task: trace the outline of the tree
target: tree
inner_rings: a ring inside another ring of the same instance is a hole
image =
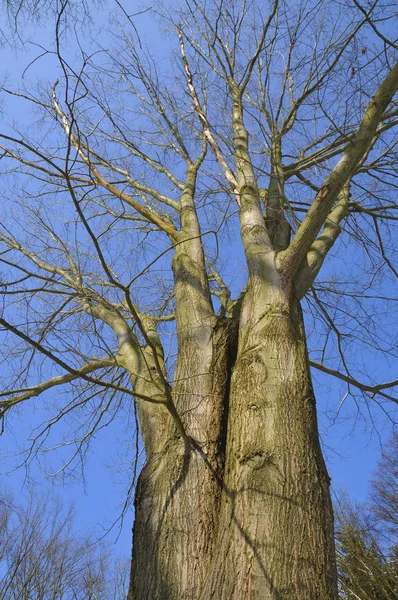
[[[339,579],[342,597],[348,600],[395,600],[397,593],[397,559],[397,547],[392,547],[388,552],[384,551],[370,514],[362,508],[353,508],[350,504],[346,504],[342,511],[338,511],[337,544],[337,561],[339,569]]]
[[[3,494],[0,498],[0,560],[2,576],[0,583],[0,600],[28,600],[32,598],[36,600],[124,600],[127,594],[128,570],[122,560],[111,565],[111,554],[109,548],[75,531],[73,511],[70,509],[65,511],[59,501],[52,503],[47,499],[32,493],[25,507],[17,504],[11,498]]]
[[[21,21],[23,26],[27,20],[44,21],[49,15],[54,14],[59,17],[71,13],[76,17],[79,11],[83,11],[83,16],[88,17],[90,13],[90,7],[97,7],[101,0],[33,0],[29,2],[26,0],[2,0],[2,4],[9,20],[11,25],[11,29],[18,29]]]
[[[398,531],[397,476],[396,467],[398,456],[398,436],[395,431],[392,438],[383,454],[371,485],[371,502],[369,506],[354,506],[346,499],[340,500],[337,506],[337,561],[340,575],[339,579],[343,598],[350,600],[360,599],[365,600],[395,600],[398,592],[398,556],[397,535]]]
[[[384,528],[393,538],[397,539],[398,535],[398,432],[395,430],[389,443],[383,453],[378,465],[378,469],[372,482],[372,508],[378,521],[382,523]]]
[[[55,54],[60,66],[60,80],[35,92],[4,89],[14,100],[30,102],[40,117],[32,128],[1,132],[3,176],[10,175],[4,193],[10,212],[0,234],[5,309],[1,319],[9,377],[0,404],[3,417],[47,390],[68,389],[66,401],[52,404],[50,416],[33,441],[30,451],[49,448],[55,423],[68,418],[72,426],[64,441],[71,454],[65,458],[65,469],[85,453],[94,435],[118,416],[134,427],[136,408],[146,457],[136,490],[130,599],[337,599],[333,519],[328,476],[320,446],[310,366],[341,380],[356,401],[361,393],[366,407],[393,400],[396,383],[361,377],[363,366],[353,364],[354,348],[394,357],[394,344],[380,321],[392,299],[380,275],[390,279],[397,274],[390,242],[398,205],[392,199],[396,153],[393,130],[397,123],[398,66],[393,61],[396,45],[384,27],[391,10],[377,2],[366,8],[356,4],[215,1],[203,4],[194,0],[161,16],[170,33],[171,65],[151,57],[136,34],[134,19],[124,10],[125,21],[115,47],[108,52],[99,41],[91,56],[82,50],[80,67],[64,51],[62,27],[57,19]],[[318,278],[325,259],[334,254],[337,277],[328,271],[324,282]],[[316,328],[307,341],[302,307],[307,308],[307,329]],[[306,341],[321,349],[310,361]],[[350,255],[360,245],[361,267]],[[231,244],[239,237],[243,250]]]

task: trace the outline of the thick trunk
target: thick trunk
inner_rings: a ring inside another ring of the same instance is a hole
[[[223,600],[336,600],[337,592],[333,532],[333,519],[328,477],[319,443],[314,396],[310,378],[302,315],[298,302],[282,295],[277,298],[271,292],[259,318],[252,318],[262,300],[253,294],[247,298],[242,317],[238,355],[232,378],[230,400],[224,488],[216,552],[209,577],[200,598]]]
[[[329,491],[329,480],[320,448],[314,397],[309,370],[304,328],[300,305],[293,292],[303,294],[311,279],[304,274],[312,249],[338,195],[368,150],[384,112],[396,90],[397,69],[391,71],[368,106],[356,136],[320,190],[290,244],[288,225],[283,216],[284,203],[281,137],[274,135],[272,165],[266,220],[262,216],[256,175],[251,161],[248,133],[244,126],[242,98],[257,57],[253,57],[240,84],[227,77],[233,103],[232,121],[236,179],[232,185],[238,197],[241,238],[246,258],[249,280],[240,316],[238,352],[230,384],[228,367],[229,346],[218,333],[210,297],[199,224],[194,203],[196,176],[205,154],[205,149],[194,165],[189,160],[186,183],[181,199],[181,232],[172,231],[173,244],[178,239],[174,266],[177,329],[179,352],[173,398],[167,402],[182,421],[177,430],[191,442],[184,444],[174,433],[168,417],[163,410],[142,408],[140,417],[148,458],[137,489],[132,580],[129,598],[137,600],[337,600],[332,508]],[[220,159],[207,123],[198,104],[182,45],[183,57],[194,102],[204,126],[204,133]],[[314,275],[324,259],[323,255],[311,268]],[[230,170],[221,159],[222,167],[230,182]],[[320,245],[327,253],[330,239]]]
[[[187,358],[179,368],[174,394],[175,402],[193,444],[193,449],[188,453],[178,436],[170,437],[166,444],[149,458],[140,476],[135,502],[136,511],[133,538],[133,564],[129,600],[194,600],[203,586],[213,555],[221,493],[220,481],[222,477],[224,460],[225,430],[224,408],[228,391],[230,358],[233,353],[233,333],[230,323],[224,322],[213,328],[211,338],[208,342],[209,364],[198,362],[197,352]],[[189,375],[199,371],[203,374],[193,379]],[[207,423],[208,429],[206,436],[202,423]],[[183,403],[192,409],[182,409]]]
[[[175,437],[144,467],[136,499],[133,582],[130,598],[138,599],[235,600],[335,600],[337,596],[333,533],[333,520],[328,477],[319,444],[314,396],[310,378],[302,317],[299,303],[280,294],[276,299],[270,294],[259,318],[254,316],[258,311],[259,298],[247,295],[242,312],[238,355],[231,380],[228,411],[228,427],[225,473],[223,477],[223,449],[216,445],[201,443],[206,455],[206,461],[196,451],[184,457],[183,446]],[[211,394],[202,392],[199,385],[194,396],[214,403],[215,423],[221,414],[216,403],[227,403],[228,383],[225,378],[227,373],[226,332],[220,328],[217,343],[213,344],[213,361],[211,365],[215,383]],[[187,361],[186,368],[198,373],[198,366]],[[220,506],[220,486],[224,492]],[[254,301],[257,309],[250,309]],[[195,432],[200,439],[200,428]]]
[[[190,442],[189,448],[167,427],[167,439],[164,438],[165,423],[151,439],[154,451],[147,453],[147,463],[140,477],[135,503],[136,511],[133,540],[133,562],[129,600],[193,600],[203,586],[213,556],[221,494],[220,482],[223,476],[226,423],[225,412],[228,398],[231,364],[237,329],[231,320],[216,318],[212,309],[201,246],[188,240],[177,248],[173,264],[177,305],[178,358],[173,389],[173,402]],[[143,431],[149,415],[144,412],[140,418]],[[193,213],[187,209],[186,220],[192,219]]]

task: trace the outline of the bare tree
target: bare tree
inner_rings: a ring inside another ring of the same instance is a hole
[[[67,420],[65,470],[85,454],[93,436],[119,416],[134,429],[137,410],[146,459],[137,484],[130,599],[216,599],[335,600],[338,594],[329,480],[320,446],[310,366],[340,380],[362,413],[377,405],[387,412],[398,380],[379,381],[356,357],[396,358],[396,343],[391,334],[394,296],[388,288],[398,277],[391,234],[398,216],[395,189],[398,68],[394,43],[384,30],[393,9],[376,1],[368,8],[329,2],[267,3],[225,0],[203,3],[193,0],[160,15],[169,31],[170,64],[152,57],[136,34],[133,18],[124,10],[125,23],[112,51],[99,44],[76,65],[64,55],[61,25],[58,18],[55,51],[63,76],[51,86],[35,91],[3,89],[5,94],[33,105],[37,121],[29,128],[1,132],[5,204],[9,207],[0,232],[4,309],[0,324],[3,329],[7,380],[0,403],[3,418],[13,411],[49,390],[67,390],[67,396],[52,396],[49,417],[35,437],[30,452],[54,446],[53,429],[60,420]]]
[[[89,15],[90,8],[98,6],[102,0],[6,0],[2,0],[2,5],[7,13],[10,22],[16,29],[20,24],[25,25],[27,19],[33,19],[40,22],[52,15],[65,16],[71,13],[76,18],[80,11],[80,19]]]
[[[32,492],[26,505],[19,505],[11,498],[3,495],[0,499],[1,542],[1,568],[0,595],[1,600],[99,600],[122,600],[126,598],[128,586],[128,570],[121,560],[113,564],[111,551],[102,544],[76,532],[72,509],[64,510],[60,502],[52,502]]]
[[[347,501],[340,504],[337,514],[336,542],[337,548],[337,561],[339,573],[339,580],[342,598],[349,600],[395,600],[398,592],[398,563],[397,546],[385,549],[386,544],[377,532],[377,523],[375,523],[374,514],[363,507],[354,507]]]
[[[398,433],[394,432],[392,439],[384,450],[371,484],[370,496],[371,504],[354,506],[347,498],[342,498],[337,504],[337,526],[336,530],[337,548],[337,559],[342,597],[351,600],[359,599],[364,600],[395,600],[398,593],[398,506],[397,499],[398,487],[397,482],[398,444]]]
[[[372,483],[372,508],[377,518],[384,526],[396,542],[398,541],[398,434],[395,430],[393,436],[383,453],[381,460],[379,461],[378,468]]]
[[[0,5],[2,12],[0,22],[0,47],[15,48],[21,49],[27,44],[36,43],[31,37],[34,30],[39,31],[55,18],[59,20],[65,32],[69,29],[87,29],[86,25],[92,25],[95,20],[93,16],[101,7],[103,0],[1,0]]]

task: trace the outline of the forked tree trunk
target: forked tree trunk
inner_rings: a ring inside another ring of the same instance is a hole
[[[268,296],[264,300],[253,293],[247,294],[241,314],[238,354],[229,386],[225,360],[213,361],[214,377],[217,382],[224,373],[224,391],[230,394],[224,397],[224,408],[228,413],[225,474],[222,444],[219,457],[209,454],[211,468],[195,450],[184,461],[182,444],[178,439],[170,440],[161,454],[148,463],[142,474],[136,500],[133,582],[130,598],[137,600],[244,600],[336,600],[337,594],[333,531],[333,518],[329,490],[329,480],[319,444],[314,395],[311,383],[301,308],[295,299],[279,290],[274,294],[268,287]],[[260,304],[262,308],[260,316],[255,318]],[[218,498],[223,487],[221,506]],[[197,388],[197,398],[204,397]],[[197,372],[198,364],[190,366]]]
[[[194,176],[183,194],[181,220],[185,236],[177,247],[173,265],[175,279],[178,358],[173,394],[175,406],[190,439],[189,448],[170,434],[164,441],[164,428],[158,432],[158,446],[149,453],[137,492],[133,547],[133,565],[129,600],[337,600],[337,592],[332,513],[328,476],[320,448],[314,395],[311,382],[302,314],[289,271],[284,269],[270,243],[258,198],[258,192],[247,149],[247,134],[243,125],[241,108],[238,96],[234,106],[234,125],[240,204],[240,224],[249,277],[247,289],[238,317],[238,348],[235,362],[228,333],[234,329],[231,318],[220,327],[212,308],[198,223],[193,202]],[[145,430],[148,409],[143,408],[140,427]]]

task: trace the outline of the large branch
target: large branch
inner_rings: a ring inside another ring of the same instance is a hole
[[[354,140],[348,144],[341,159],[325,181],[315,199],[292,241],[286,251],[280,253],[281,267],[292,275],[296,273],[326,220],[335,201],[344,184],[351,178],[370,146],[385,111],[392,99],[398,88],[398,62],[391,70],[368,105]]]
[[[249,138],[243,117],[242,94],[235,82],[230,83],[233,102],[232,125],[234,136],[234,147],[236,166],[238,188],[240,200],[240,230],[250,277],[257,279],[261,270],[260,279],[264,276],[264,272],[273,272],[274,268],[273,255],[271,251],[273,247],[267,229],[261,209],[260,196],[257,180],[249,150]]]
[[[265,202],[266,207],[265,218],[268,233],[275,250],[283,250],[287,248],[289,244],[291,227],[286,218],[285,211],[285,205],[287,204],[284,187],[284,178],[282,162],[281,138],[279,134],[273,133],[271,141],[271,172],[268,189]]]
[[[70,275],[69,270],[49,264],[40,258],[35,254],[29,251],[25,248],[16,240],[2,231],[0,229],[0,242],[2,242],[11,249],[19,252],[40,269],[53,275],[57,275],[65,280],[69,286],[75,289],[76,283],[74,279]],[[42,279],[44,277],[29,272],[20,265],[15,265],[18,269],[28,273],[33,276]],[[2,257],[1,262],[8,264],[11,262],[4,260]],[[61,282],[57,281],[58,284],[65,285]]]
[[[82,375],[86,375],[105,367],[117,366],[116,360],[112,357],[107,357],[102,359],[98,359],[87,363],[75,371],[61,376],[57,376],[33,386],[0,392],[0,397],[9,396],[13,397],[0,401],[0,417],[2,417],[7,410],[15,405],[32,397],[38,396],[49,389],[69,383],[77,379],[80,379]]]
[[[295,294],[300,299],[305,295],[312,285],[321,268],[328,253],[333,246],[341,231],[340,223],[349,214],[349,185],[343,187],[343,189],[340,194],[339,200],[327,219],[323,230],[321,234],[311,246],[295,279]]]
[[[34,348],[42,354],[64,369],[68,373],[74,375],[79,371],[72,367],[46,348],[39,342],[35,340],[4,319],[5,318],[0,318],[0,325],[21,339],[28,343],[30,347]],[[80,378],[91,383],[93,383],[105,388],[110,388],[127,394],[131,396],[138,396],[135,392],[127,388],[115,385],[110,382],[103,382],[91,377],[83,372],[79,373]],[[138,397],[141,397],[146,400],[153,401],[154,400],[139,393]]]
[[[152,366],[147,362],[146,351],[139,344],[131,329],[118,311],[109,310],[100,303],[94,306],[89,303],[84,307],[86,311],[96,317],[100,318],[110,326],[118,338],[120,349],[118,356],[118,363],[126,368],[131,375],[134,386],[134,391],[133,395],[140,399],[148,400],[148,396],[137,392],[137,385],[144,382],[151,385],[155,390],[155,395],[161,397],[151,401],[164,405],[172,418],[180,435],[187,449],[190,445],[181,418],[176,409],[172,395],[171,386],[165,374],[163,348],[155,325],[152,319],[139,311],[132,301],[129,287],[124,286],[115,279],[108,267],[106,270],[110,283],[119,288],[125,294],[125,304],[144,339],[150,354],[153,365],[155,378],[152,373]],[[144,380],[147,373],[147,381]]]
[[[342,148],[355,140],[355,134],[350,133],[339,137],[329,144],[320,148],[309,155],[304,156],[300,159],[283,167],[285,181],[295,175],[299,177],[302,171],[310,169],[312,167],[325,163],[332,158],[338,155],[342,152]],[[397,115],[397,111],[392,111],[382,117],[392,119],[386,123],[380,124],[374,136],[375,142],[382,134],[398,124],[398,119],[391,118]],[[318,144],[322,140],[318,140],[309,146],[312,147]],[[356,172],[361,172],[363,167]]]

